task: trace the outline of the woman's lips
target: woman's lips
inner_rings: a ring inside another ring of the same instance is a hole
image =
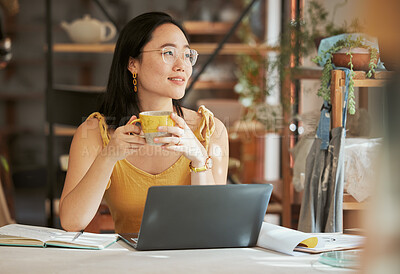
[[[186,81],[182,78],[178,77],[170,77],[167,79],[175,84],[179,85],[183,85],[185,82]]]

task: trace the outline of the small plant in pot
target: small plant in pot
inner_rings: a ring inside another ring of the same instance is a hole
[[[366,77],[371,78],[376,69],[379,57],[378,50],[366,42],[365,38],[361,36],[355,37],[348,35],[343,39],[338,40],[333,46],[328,49],[323,51],[317,56],[313,60],[316,64],[323,65],[323,69],[321,79],[321,85],[318,91],[317,95],[330,103],[330,87],[331,73],[334,67],[345,67],[350,69],[349,93],[348,96],[348,107],[350,115],[355,113],[354,77],[356,69],[357,70],[367,71]]]

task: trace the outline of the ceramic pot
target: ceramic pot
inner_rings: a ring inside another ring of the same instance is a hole
[[[370,58],[370,53],[368,49],[362,48],[353,48],[351,50],[353,58],[352,59],[353,66],[353,70],[358,71],[367,71],[371,68],[369,68]],[[333,56],[332,63],[337,67],[343,67],[350,68],[349,64],[350,60],[350,55],[346,54],[349,52],[349,48],[344,48],[333,54]],[[379,60],[379,55],[378,53],[377,60]]]

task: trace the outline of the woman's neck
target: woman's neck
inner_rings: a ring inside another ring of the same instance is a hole
[[[141,111],[174,111],[173,103],[171,98],[165,98],[167,97],[161,98],[160,97],[154,98],[143,98],[139,97],[140,99],[140,105]]]

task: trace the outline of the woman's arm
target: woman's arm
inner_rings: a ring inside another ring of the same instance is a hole
[[[84,229],[90,222],[94,216],[100,204],[115,164],[119,160],[126,158],[127,155],[131,154],[143,144],[144,139],[128,134],[133,131],[139,133],[138,127],[131,125],[127,125],[116,129],[108,145],[103,148],[97,119],[90,119],[82,124],[77,130],[74,136],[70,149],[68,170],[60,202],[60,218],[62,227],[69,231],[78,231]]]

